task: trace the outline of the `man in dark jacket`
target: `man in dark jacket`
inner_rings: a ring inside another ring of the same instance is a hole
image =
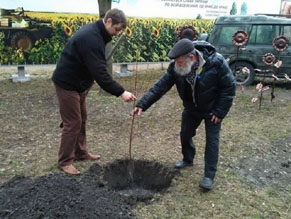
[[[127,21],[123,11],[116,9],[110,9],[105,15],[104,19],[100,19],[94,23],[88,24],[84,26],[72,36],[65,46],[52,77],[55,86],[59,104],[59,108],[63,127],[58,156],[58,167],[65,172],[71,174],[77,174],[81,173],[73,166],[73,160],[97,160],[101,157],[87,152],[86,131],[86,124],[87,116],[85,100],[89,90],[95,80],[99,86],[107,92],[118,97],[120,96],[123,100],[127,102],[137,99],[133,94],[125,90],[120,84],[115,81],[107,71],[107,65],[105,55],[105,45],[112,40],[112,36],[118,35],[120,31],[126,27]]]
[[[234,78],[230,69],[226,61],[221,55],[217,53],[214,47],[210,43],[199,41],[193,42],[186,38],[178,41],[167,55],[173,60],[170,64],[166,72],[153,86],[137,103],[132,112],[133,115],[140,115],[142,111],[146,111],[151,105],[157,101],[168,91],[175,85],[183,103],[184,109],[182,115],[180,138],[181,140],[183,160],[176,163],[175,168],[182,168],[193,165],[193,161],[196,151],[192,138],[196,135],[196,129],[204,119],[206,135],[206,144],[204,157],[205,163],[204,177],[199,184],[200,187],[208,190],[213,188],[213,182],[217,169],[219,150],[219,136],[222,120],[227,114],[232,104],[236,89]]]

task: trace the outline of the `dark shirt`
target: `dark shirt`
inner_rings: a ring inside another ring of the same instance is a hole
[[[120,84],[115,81],[107,71],[107,66],[105,54],[105,45],[113,39],[106,29],[102,19],[97,20],[99,21],[85,25],[76,32],[68,41],[57,64],[52,77],[53,82],[60,87],[67,90],[71,90],[79,92],[82,92],[90,88],[93,84],[95,80],[99,86],[107,92],[118,97],[124,92],[124,88]]]

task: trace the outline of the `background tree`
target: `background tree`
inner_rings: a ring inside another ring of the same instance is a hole
[[[201,14],[198,14],[196,18],[197,19],[202,19],[202,18]]]
[[[102,18],[105,16],[106,10],[107,12],[110,8],[111,10],[112,0],[97,0],[98,2],[99,10],[99,14],[100,18]]]
[[[244,1],[241,6],[241,10],[240,14],[242,15],[246,15],[247,13],[247,5]]]
[[[237,14],[237,7],[236,2],[233,2],[232,7],[230,11],[230,15],[234,15]]]
[[[99,16],[100,18],[104,18],[105,15],[108,10],[111,9],[112,1],[113,0],[96,0],[98,1],[99,11]],[[113,60],[111,57],[107,62],[107,70],[112,76],[113,70]],[[112,49],[112,41],[106,45],[105,51],[106,57],[108,53],[109,54]]]

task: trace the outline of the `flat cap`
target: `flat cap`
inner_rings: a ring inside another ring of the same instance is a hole
[[[173,48],[169,51],[168,56],[169,58],[174,59],[181,56],[185,55],[193,51],[194,49],[194,45],[192,41],[186,38],[184,38],[180,40],[173,46]]]

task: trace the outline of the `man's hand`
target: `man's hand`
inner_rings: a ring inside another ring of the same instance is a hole
[[[133,109],[131,114],[134,116],[139,115],[137,116],[141,115],[142,109],[143,108],[136,107]]]
[[[131,93],[127,91],[125,91],[121,94],[121,98],[126,102],[135,101],[136,99],[135,95],[134,95]]]
[[[215,115],[213,113],[212,115],[211,122],[214,122],[216,124],[222,121],[221,120],[221,119]]]

